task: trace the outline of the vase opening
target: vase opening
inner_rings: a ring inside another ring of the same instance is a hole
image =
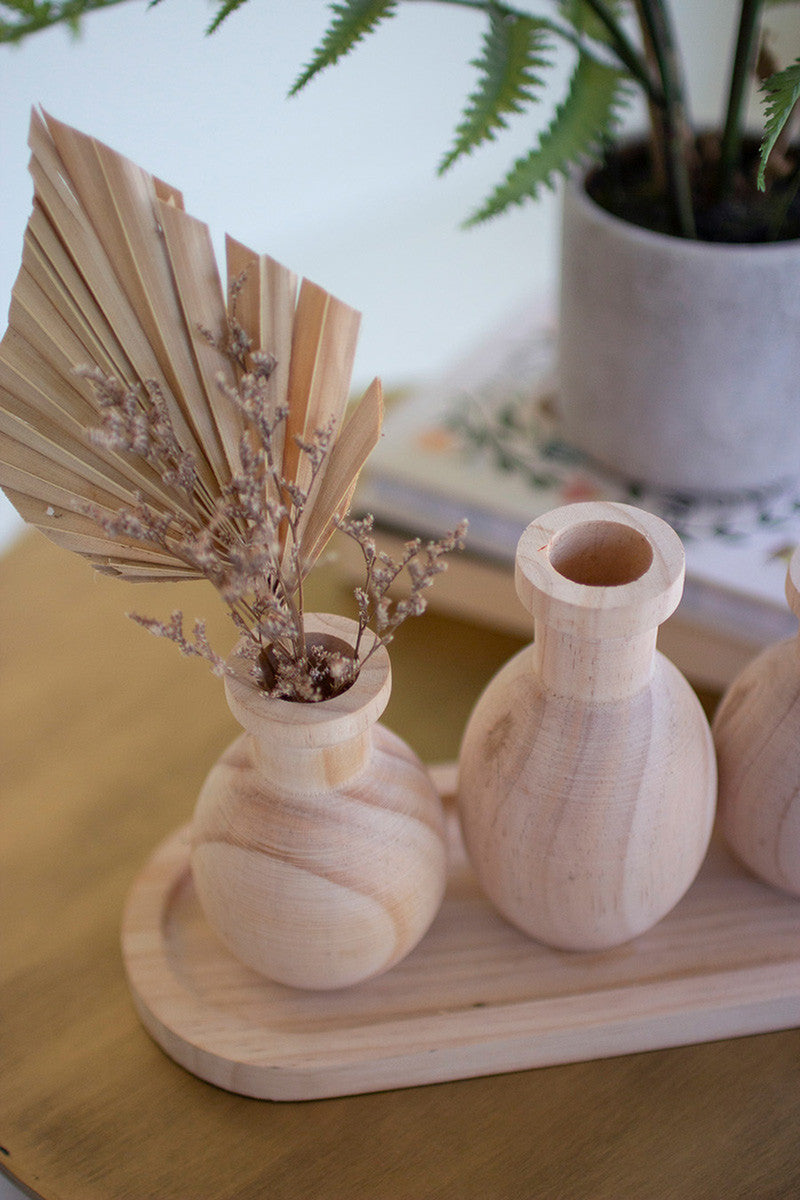
[[[590,521],[573,526],[556,535],[549,548],[548,554],[551,565],[563,577],[575,583],[595,587],[621,586],[638,580],[651,566],[653,559],[652,545],[641,532],[619,522],[607,521]]]
[[[351,687],[358,675],[358,668],[353,657],[353,647],[346,641],[331,634],[315,633],[306,637],[306,661],[296,666],[277,653],[273,643],[260,652],[258,663],[263,689],[267,694],[302,703],[319,702],[341,694]],[[298,679],[297,696],[289,694],[292,674],[296,670]],[[308,684],[313,693],[309,695]]]

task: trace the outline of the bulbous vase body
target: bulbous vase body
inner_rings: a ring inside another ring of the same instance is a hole
[[[716,776],[713,748],[706,718],[692,689],[673,665],[655,650],[655,628],[679,599],[684,556],[676,535],[659,520],[623,504],[578,504],[557,510],[531,525],[521,539],[517,560],[517,589],[536,619],[536,639],[501,670],[478,701],[465,733],[459,762],[458,807],[466,848],[484,890],[503,915],[531,937],[564,950],[599,950],[625,942],[650,927],[669,911],[691,885],[706,853],[715,810]]]
[[[759,878],[800,897],[800,640],[793,638],[768,647],[745,667],[726,693],[714,719],[713,730],[719,765],[719,818],[721,831],[734,854]],[[787,575],[786,591],[791,609],[800,612],[800,553],[795,551]]]
[[[202,788],[193,820],[191,861],[195,885],[206,918],[224,943],[239,960],[276,982],[309,989],[328,989],[352,985],[388,969],[416,946],[437,913],[445,887],[446,861],[442,804],[425,768],[402,740],[376,722],[388,698],[390,682],[388,656],[382,647],[369,660],[354,684],[339,696],[312,705],[270,699],[252,685],[226,680],[229,705],[246,730],[221,757]],[[307,633],[320,627],[340,637],[352,635],[354,624],[341,618],[317,617],[306,619]]]

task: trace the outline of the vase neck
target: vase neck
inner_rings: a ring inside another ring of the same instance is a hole
[[[660,517],[617,502],[588,502],[562,506],[533,521],[521,536],[517,550],[515,572],[518,595],[533,616],[536,635],[533,650],[533,668],[547,689],[588,702],[612,701],[636,694],[648,684],[654,669],[657,628],[675,609],[680,599],[684,573],[684,552],[678,536]]]
[[[534,671],[546,689],[588,703],[614,701],[636,694],[646,686],[653,673],[657,632],[655,628],[629,637],[613,637],[594,639],[573,635],[537,622],[532,650],[532,663]]]
[[[260,737],[250,733],[255,759],[258,767],[278,790],[285,793],[304,793],[320,791],[345,784],[363,771],[370,759],[372,742],[371,728],[355,736],[332,744],[302,747],[295,744],[286,744],[276,736]]]
[[[372,729],[386,707],[391,689],[391,672],[388,654],[384,645],[372,646],[370,633],[364,640],[366,657],[351,685],[334,696],[316,703],[309,703],[269,697],[241,672],[236,653],[229,660],[232,670],[225,678],[225,692],[232,714],[250,736],[256,764],[280,791],[308,793],[344,784],[365,769],[371,755]],[[359,627],[355,621],[324,614],[310,614],[305,617],[305,634],[331,636],[355,646]]]
[[[576,639],[588,641],[634,639],[643,634],[650,634],[676,609],[683,588],[684,552],[678,535],[660,518],[627,505],[613,502],[588,502],[562,506],[532,522],[521,536],[516,553],[515,579],[518,595],[538,626],[542,625]]]

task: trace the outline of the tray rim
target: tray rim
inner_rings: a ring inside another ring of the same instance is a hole
[[[170,1057],[203,1080],[244,1095],[271,1100],[315,1099],[440,1082],[768,1032],[800,1025],[800,900],[785,899],[798,910],[798,953],[757,966],[726,967],[643,982],[631,977],[623,984],[454,1009],[369,1020],[369,1036],[361,1044],[337,1048],[329,1033],[312,1030],[297,1033],[238,1020],[222,1031],[199,1001],[183,988],[171,965],[162,922],[179,889],[190,884],[188,824],[169,835],[154,851],[130,889],[123,914],[122,949],[128,984],[137,1013],[146,1030]],[[443,796],[452,795],[455,770],[451,763],[434,772]],[[382,1053],[377,1043],[383,1033],[386,1046],[405,1041],[407,1048],[398,1053]],[[230,1042],[244,1037],[250,1048],[232,1053]],[[596,998],[598,1009],[615,1014],[601,1020],[590,1002]],[[219,945],[219,954],[230,960],[229,952]],[[257,1045],[268,1034],[268,1045]]]

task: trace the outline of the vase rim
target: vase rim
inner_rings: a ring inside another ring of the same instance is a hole
[[[680,538],[666,522],[652,513],[618,501],[572,503],[553,510],[530,523],[518,542],[515,577],[518,597],[536,619],[564,632],[593,637],[622,637],[653,630],[676,609],[682,593],[686,559]]]
[[[257,737],[279,736],[284,743],[308,748],[334,744],[362,733],[377,721],[388,703],[391,686],[391,664],[386,646],[379,645],[360,669],[353,683],[335,696],[312,703],[308,703],[269,696],[252,681],[238,674],[225,676],[226,697],[233,716],[246,731]],[[305,634],[329,635],[354,645],[358,629],[357,621],[337,614],[307,613],[304,618]],[[367,649],[376,639],[374,633],[367,631]],[[236,648],[227,662],[232,663],[237,657]]]

